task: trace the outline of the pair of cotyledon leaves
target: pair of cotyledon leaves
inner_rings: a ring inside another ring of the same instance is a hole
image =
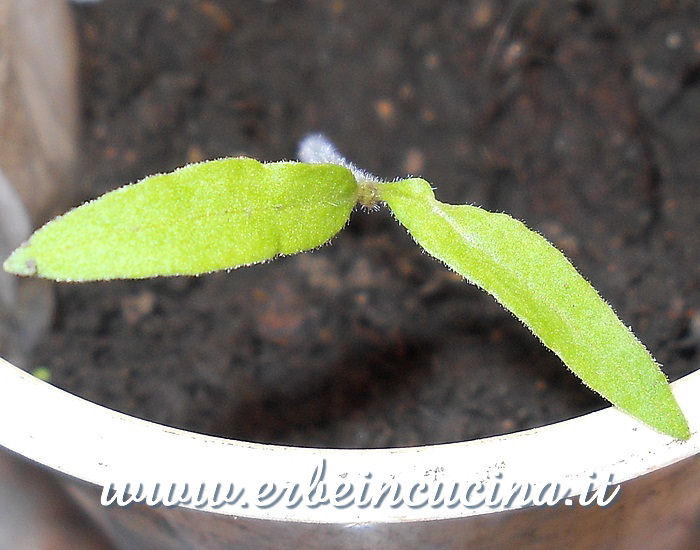
[[[383,183],[359,179],[351,170],[341,165],[286,162],[264,164],[249,158],[228,158],[189,165],[170,173],[151,176],[133,185],[122,187],[65,214],[41,228],[3,264],[5,271],[65,281],[82,281],[121,278],[142,278],[163,275],[192,275],[262,262],[273,257],[313,249],[328,241],[346,224],[356,203],[375,199],[387,204],[397,219],[426,251],[490,294],[515,315],[580,378],[616,406],[662,432],[683,440],[689,438],[689,427],[659,366],[631,331],[563,255],[544,238],[510,216],[467,205],[456,206],[438,202],[428,182],[415,178]]]

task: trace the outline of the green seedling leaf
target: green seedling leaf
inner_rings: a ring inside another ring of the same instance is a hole
[[[377,184],[379,199],[386,202],[398,220],[424,249],[470,281],[486,290],[517,317],[576,374],[590,387],[620,408],[664,433],[680,439],[688,439],[690,435],[687,422],[672,394],[667,380],[650,354],[595,290],[575,269],[562,253],[541,236],[507,214],[491,213],[477,207],[448,205],[437,201],[429,184],[420,178]]]
[[[46,224],[8,258],[3,267],[8,272],[67,281],[84,281],[120,278],[142,278],[160,275],[192,275],[251,264],[317,247],[329,240],[346,224],[357,199],[357,182],[349,169],[333,164],[308,164],[285,162],[263,164],[251,158],[227,158],[185,166],[171,173],[155,175],[108,193],[96,200],[85,204]]]

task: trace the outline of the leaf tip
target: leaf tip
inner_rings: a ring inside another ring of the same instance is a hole
[[[663,432],[679,440],[686,441],[690,439],[691,435],[688,423],[684,415],[679,409],[677,414],[667,423]]]
[[[687,441],[691,436],[690,429],[686,418],[680,406],[673,395],[670,390],[670,385],[666,385],[667,393],[666,398],[658,398],[657,403],[653,410],[642,415],[639,415],[638,418],[658,431],[679,440]]]
[[[18,248],[7,258],[3,264],[3,270],[6,272],[22,276],[33,276],[37,274],[37,264],[35,259],[31,256],[28,245],[24,244]]]

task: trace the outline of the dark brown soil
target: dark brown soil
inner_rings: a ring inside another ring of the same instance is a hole
[[[672,380],[696,368],[700,335],[698,213],[700,161],[700,15],[697,2],[368,1],[108,1],[76,8],[81,42],[85,126],[80,200],[90,198],[124,183],[192,161],[244,153],[266,161],[294,157],[297,141],[310,131],[325,131],[359,165],[386,178],[416,172],[435,184],[439,199],[509,212],[557,243],[652,351]],[[322,250],[250,268],[200,277],[57,286],[58,308],[54,329],[40,348],[36,363],[51,367],[55,384],[105,406],[169,425],[246,440],[320,446],[398,446],[455,441],[514,431],[572,417],[605,406],[518,322],[487,295],[457,278],[419,250],[387,213],[356,212],[347,229]]]

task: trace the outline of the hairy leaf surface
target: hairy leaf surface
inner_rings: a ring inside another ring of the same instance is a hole
[[[170,173],[155,175],[108,193],[96,200],[85,204],[50,222],[40,229],[4,263],[5,270],[23,275],[32,275],[59,280],[82,281],[119,278],[142,278],[160,275],[197,274],[256,263],[275,257],[318,247],[332,237],[345,225],[356,202],[357,184],[351,172],[344,167],[328,164],[311,165],[293,162],[261,163],[251,158],[225,158],[186,166]]]
[[[589,386],[618,407],[663,432],[681,439],[689,438],[689,428],[664,375],[649,353],[609,306],[561,253],[545,239],[508,215],[488,212],[478,207],[449,205],[437,201],[429,184],[420,178],[377,185],[380,198],[386,202],[398,220],[424,249],[470,281],[486,290],[515,315],[576,374]]]

